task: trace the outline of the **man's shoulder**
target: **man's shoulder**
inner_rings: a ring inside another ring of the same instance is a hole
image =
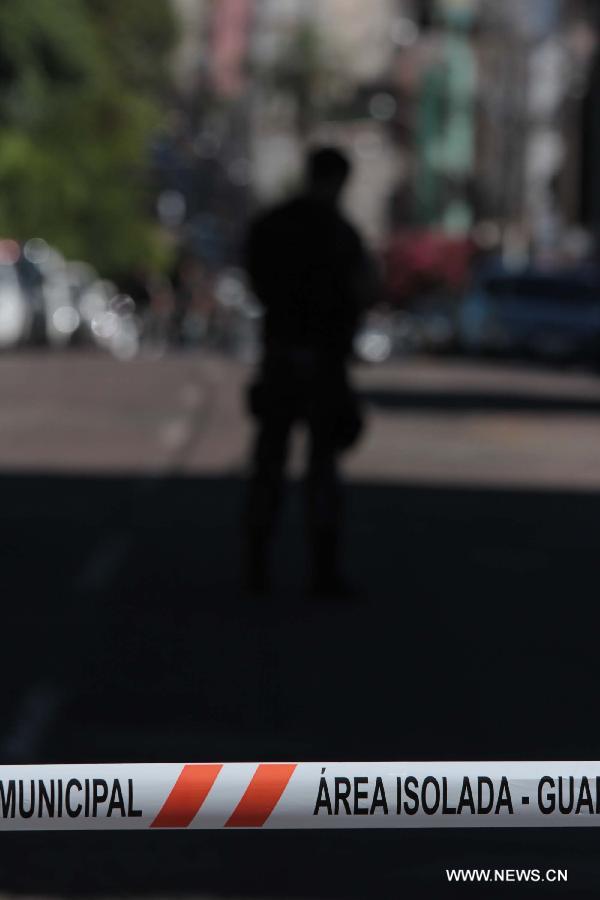
[[[363,249],[363,243],[358,230],[339,208],[317,203],[307,196],[301,194],[277,204],[262,212],[252,221],[250,228],[250,235],[255,241],[283,239],[286,234],[295,233],[300,229],[308,235],[313,235],[317,241],[325,239],[326,243],[334,242],[338,247],[342,247],[350,254],[360,254]]]

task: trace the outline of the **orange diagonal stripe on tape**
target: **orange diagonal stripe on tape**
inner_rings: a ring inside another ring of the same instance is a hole
[[[191,764],[184,766],[180,775],[160,811],[150,826],[154,828],[180,828],[187,827],[192,821],[204,802],[222,768],[222,764]]]
[[[269,817],[284,791],[296,767],[296,764],[260,764],[253,777],[240,802],[226,823],[226,827],[261,827]]]

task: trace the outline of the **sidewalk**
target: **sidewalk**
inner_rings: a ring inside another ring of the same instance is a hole
[[[442,360],[413,360],[355,371],[355,380],[367,403],[368,427],[361,445],[346,460],[349,478],[363,481],[595,490],[600,488],[600,379],[586,374],[545,372],[531,368]],[[155,361],[142,359],[126,364],[95,355],[25,355],[0,358],[0,422],[3,431],[0,470],[95,473],[124,472],[141,475],[171,471],[208,475],[243,472],[252,429],[244,413],[243,389],[251,374],[246,366],[222,357],[190,353]]]

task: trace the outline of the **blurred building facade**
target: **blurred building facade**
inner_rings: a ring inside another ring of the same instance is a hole
[[[374,243],[381,239],[386,228],[385,213],[386,201],[403,168],[402,154],[388,127],[396,112],[396,100],[389,84],[390,69],[394,48],[393,27],[404,4],[395,0],[375,0],[367,5],[357,0],[331,0],[325,3],[314,0],[256,0],[253,51],[254,70],[267,76],[256,80],[253,93],[254,111],[251,154],[253,177],[260,200],[273,199],[287,190],[299,176],[304,151],[311,142],[330,142],[343,146],[354,161],[355,174],[347,200],[349,213]]]
[[[587,81],[584,90],[581,127],[582,141],[582,161],[579,185],[581,201],[580,212],[582,222],[594,236],[596,257],[600,257],[600,5],[594,0],[589,0],[587,7],[587,16],[594,34],[594,48]]]
[[[503,229],[505,250],[516,257],[532,255],[539,259],[549,259],[561,253],[578,253],[576,227],[587,223],[583,210],[583,198],[591,185],[583,176],[586,138],[582,124],[597,35],[590,4],[578,1],[542,0],[526,4],[514,0],[501,4],[483,0],[481,7],[479,141],[476,172],[480,215],[500,223]],[[588,177],[593,179],[593,166]]]
[[[355,164],[356,176],[348,198],[349,211],[374,244],[380,244],[392,228],[434,229],[458,236],[476,233],[489,248],[495,245],[513,259],[535,255],[540,258],[585,251],[583,227],[597,230],[600,217],[598,95],[598,4],[591,0],[370,0],[179,0],[172,0],[183,24],[181,45],[173,63],[184,116],[187,146],[185,153],[191,172],[184,190],[189,230],[196,232],[201,246],[217,220],[228,222],[228,241],[254,206],[276,199],[297,184],[305,147],[314,141],[331,141],[346,147]],[[230,223],[232,208],[240,222]]]

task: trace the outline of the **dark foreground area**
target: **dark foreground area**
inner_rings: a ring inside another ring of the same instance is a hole
[[[2,505],[0,589],[4,598],[0,716],[3,762],[401,759],[596,759],[599,746],[597,629],[599,494],[354,482],[348,489],[347,545],[353,578],[362,588],[361,603],[349,607],[312,605],[304,594],[299,492],[293,487],[277,549],[277,588],[269,603],[243,597],[238,588],[238,523],[244,485],[238,477],[100,477],[10,473],[0,478]],[[569,867],[569,886],[530,886],[522,895],[596,896],[600,878],[597,829],[554,831],[202,833],[4,834],[0,843],[0,886],[4,891],[38,895],[120,895],[329,898],[450,896],[445,867]],[[482,887],[464,885],[454,895],[481,896]]]

